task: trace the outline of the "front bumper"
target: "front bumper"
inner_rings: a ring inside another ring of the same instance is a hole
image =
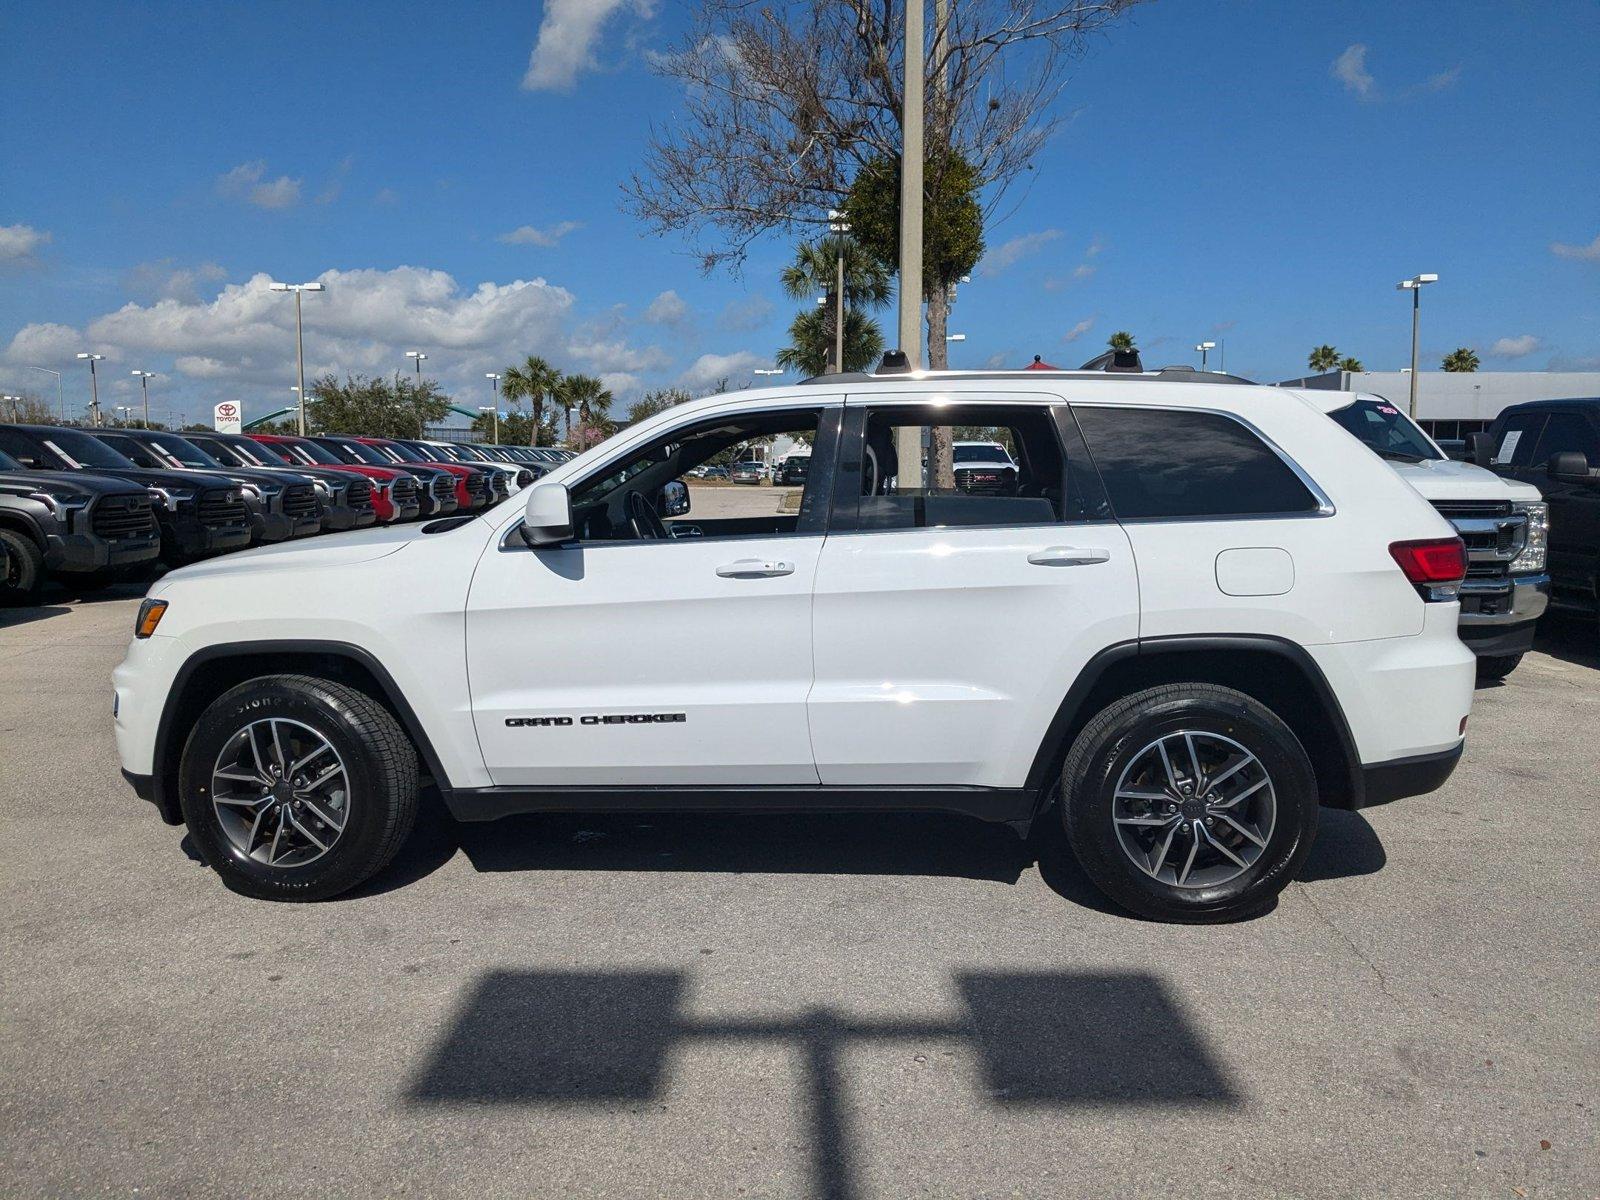
[[[1464,741],[1447,750],[1362,766],[1363,796],[1358,807],[1365,808],[1435,791],[1447,781],[1460,761],[1464,746]]]
[[[161,548],[160,534],[154,531],[145,537],[111,540],[91,533],[58,535],[48,535],[46,539],[45,565],[48,572],[74,573],[95,571],[150,562],[159,555]]]
[[[321,519],[315,512],[307,516],[296,517],[282,512],[253,512],[251,516],[252,541],[256,543],[276,543],[316,533],[321,528]]]
[[[1531,648],[1537,621],[1548,606],[1551,580],[1547,573],[1508,576],[1502,579],[1477,580],[1468,578],[1462,585],[1459,637],[1478,656],[1500,656],[1521,653]]]
[[[162,522],[163,549],[169,557],[192,558],[234,550],[248,546],[251,540],[252,532],[248,521],[233,525],[205,525],[193,516],[180,514]]]

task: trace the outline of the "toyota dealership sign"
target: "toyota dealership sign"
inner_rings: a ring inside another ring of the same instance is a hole
[[[214,406],[214,427],[219,432],[238,434],[242,432],[242,409],[240,403],[229,401],[224,401]]]

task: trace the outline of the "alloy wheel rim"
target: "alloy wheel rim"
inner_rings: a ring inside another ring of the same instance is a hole
[[[267,718],[244,725],[229,738],[217,756],[212,775],[212,803],[218,822],[235,855],[275,869],[305,866],[326,855],[338,841],[347,825],[350,801],[349,775],[342,758],[327,738],[306,724],[283,718]]]
[[[1130,759],[1117,781],[1112,803],[1112,818],[1119,844],[1131,862],[1149,877],[1171,886],[1196,890],[1224,885],[1250,870],[1271,840],[1276,818],[1276,799],[1273,781],[1259,758],[1234,739],[1206,730],[1180,730],[1152,740]]]

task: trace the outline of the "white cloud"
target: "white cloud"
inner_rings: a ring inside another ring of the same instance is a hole
[[[1558,242],[1552,243],[1550,247],[1551,252],[1558,257],[1576,261],[1600,262],[1600,234],[1587,245],[1577,245]],[[4,258],[3,249],[3,238],[4,230],[0,228],[0,258]]]
[[[718,321],[723,329],[735,332],[746,332],[762,327],[774,310],[773,302],[758,293],[741,300],[732,301],[723,309]]]
[[[1061,237],[1061,231],[1057,229],[1048,229],[1011,238],[986,254],[979,265],[979,272],[986,276],[995,276],[1020,261],[1037,253],[1045,245]]]
[[[1095,323],[1095,317],[1089,317],[1080,321],[1064,334],[1062,339],[1063,343],[1071,343],[1077,340],[1089,331]]]
[[[1364,102],[1372,102],[1388,99],[1402,99],[1416,94],[1443,91],[1454,85],[1460,77],[1462,68],[1458,66],[1432,74],[1421,82],[1391,94],[1385,93],[1365,64],[1369,47],[1362,43],[1354,43],[1347,47],[1330,65],[1330,75],[1342,83],[1349,92]]]
[[[770,359],[749,351],[738,351],[731,354],[703,354],[678,377],[678,384],[691,390],[702,390],[713,386],[725,379],[733,389],[749,384],[753,368],[767,365]]]
[[[662,292],[654,298],[644,311],[644,320],[648,323],[671,327],[681,327],[688,322],[690,315],[689,306],[673,289]]]
[[[125,291],[135,299],[149,301],[169,299],[191,302],[198,302],[201,285],[213,285],[227,279],[227,271],[217,263],[209,262],[193,267],[178,267],[171,257],[136,265],[123,276],[122,285]]]
[[[52,233],[24,224],[0,226],[0,264],[10,263],[15,264],[31,260],[40,247],[51,242]]]
[[[299,201],[302,183],[300,179],[283,176],[264,181],[267,168],[265,161],[258,159],[243,163],[218,177],[216,184],[218,193],[224,196],[243,199],[256,206],[271,209],[281,209],[293,206]]]
[[[621,10],[630,9],[642,18],[651,17],[654,7],[652,0],[547,0],[535,43],[521,87],[531,91],[567,91],[572,89],[581,73],[599,67],[594,52],[604,25]]]
[[[1489,351],[1491,357],[1512,359],[1524,357],[1534,353],[1542,347],[1542,341],[1537,335],[1525,334],[1518,336],[1500,338],[1494,342]]]
[[[1366,67],[1367,45],[1360,43],[1355,43],[1346,48],[1334,61],[1329,72],[1351,92],[1363,100],[1375,99],[1376,81]]]
[[[1079,280],[1091,278],[1095,273],[1097,269],[1095,266],[1085,263],[1076,267],[1073,272],[1073,278]]]
[[[353,156],[347,155],[337,164],[323,188],[314,199],[318,205],[326,205],[336,202],[342,193],[344,183],[353,165]]]
[[[551,248],[557,246],[565,236],[583,227],[581,222],[567,220],[559,222],[541,229],[530,225],[524,225],[500,236],[498,240],[503,243],[516,245],[521,244]]]

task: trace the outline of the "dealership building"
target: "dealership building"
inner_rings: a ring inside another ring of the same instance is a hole
[[[1454,439],[1486,428],[1504,408],[1529,401],[1581,397],[1600,397],[1600,372],[1462,372],[1424,371],[1418,377],[1417,420],[1435,438]],[[1339,371],[1282,381],[1280,386],[1377,394],[1405,410],[1409,402],[1410,372],[1351,372]]]

